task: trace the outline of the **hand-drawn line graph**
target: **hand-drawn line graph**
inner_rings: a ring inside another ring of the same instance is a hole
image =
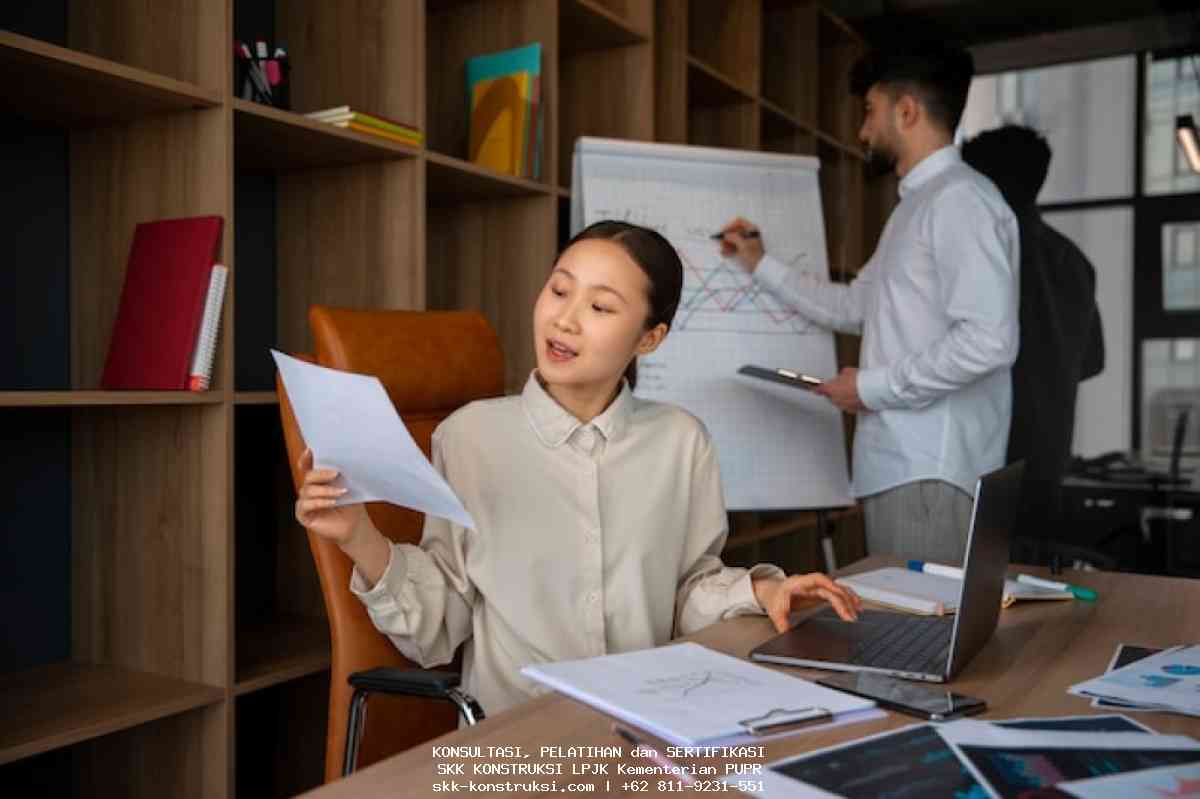
[[[715,242],[705,240],[703,245],[685,245],[675,242],[684,266],[684,282],[681,300],[673,326],[675,332],[726,332],[786,335],[814,333],[818,330],[797,309],[780,300],[735,263],[714,252]],[[794,268],[802,268],[807,259],[807,253],[775,254]]]
[[[695,672],[648,680],[639,693],[668,701],[675,702],[686,699],[719,698],[758,685],[754,681],[740,675],[719,671],[705,670]]]

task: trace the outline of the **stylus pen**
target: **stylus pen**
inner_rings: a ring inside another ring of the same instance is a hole
[[[664,769],[667,774],[674,777],[685,785],[691,785],[695,783],[696,779],[686,768],[677,764],[668,758],[656,748],[645,742],[629,730],[622,726],[613,724],[613,732],[634,747],[634,753],[640,756],[648,758]]]
[[[732,233],[737,232],[744,238],[760,238],[760,232],[756,230],[741,231],[735,230],[731,230],[729,231],[723,231],[711,235],[710,238],[714,240],[722,240],[727,233]]]
[[[1099,598],[1097,592],[1087,588],[1044,579],[1025,574],[1020,574],[1016,577],[1017,582],[1040,587],[1062,591],[1068,591],[1073,594],[1075,598],[1087,601],[1094,601]]]
[[[942,576],[954,579],[963,579],[963,569],[956,567],[933,563],[929,563],[918,560],[909,560],[906,565],[909,570]]]

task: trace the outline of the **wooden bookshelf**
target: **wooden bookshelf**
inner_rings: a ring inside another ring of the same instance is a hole
[[[689,73],[688,98],[690,106],[696,107],[729,105],[754,101],[756,96],[753,90],[739,85],[734,78],[728,76],[694,56],[689,56],[687,62]]]
[[[0,408],[73,407],[159,405],[195,405],[218,404],[225,400],[223,393],[214,391],[199,392],[183,391],[2,391],[0,395]]]
[[[219,91],[0,29],[0,68],[6,76],[0,83],[0,108],[6,113],[66,127],[104,125],[183,110],[220,106],[223,98]]]
[[[327,670],[330,663],[330,640],[327,622],[321,618],[316,619],[293,616],[278,616],[238,630],[238,672],[234,690],[235,695],[241,695],[294,679]]]
[[[595,50],[605,50],[648,42],[651,37],[647,14],[642,20],[631,20],[593,0],[561,0],[560,5],[560,25],[559,34],[562,53],[564,57]]]
[[[310,119],[302,115],[235,98],[232,102],[234,112],[236,159],[241,168],[251,170],[286,171],[348,165],[379,160],[415,157],[419,152],[419,148]]]
[[[830,242],[845,277],[874,243],[894,195],[894,184],[863,182],[854,126],[859,106],[839,92],[839,73],[862,44],[842,22],[805,0],[412,0],[367,5],[324,2],[70,0],[58,6],[22,0],[22,30],[0,30],[0,110],[10,145],[2,165],[15,186],[0,218],[18,270],[4,310],[24,339],[1,355],[0,405],[8,448],[23,455],[1,465],[11,529],[38,531],[11,541],[9,584],[22,609],[0,668],[0,781],[32,792],[83,796],[107,780],[116,794],[222,798],[234,795],[293,795],[320,781],[330,653],[325,609],[305,533],[297,526],[268,349],[311,352],[306,310],[314,303],[374,308],[483,310],[502,338],[508,390],[519,390],[533,365],[531,307],[566,233],[573,146],[580,135],[701,144],[820,156]],[[106,392],[98,389],[134,226],[142,220],[206,214],[226,219],[220,258],[232,271],[210,392]],[[466,162],[465,61],[471,57],[533,42],[544,46],[542,173],[532,180],[502,175]],[[229,42],[260,38],[287,42],[292,63],[292,111],[266,107],[234,97]],[[343,104],[411,123],[425,133],[425,145],[412,147],[309,120],[304,113]],[[734,546],[745,555],[810,533],[810,520],[767,514],[735,519]]]
[[[447,203],[452,204],[510,198],[547,195],[552,190],[546,184],[527,179],[504,174],[464,160],[429,150],[425,155],[426,167],[426,194],[432,204]]]
[[[234,401],[236,405],[278,405],[278,396],[275,392],[261,391],[240,391],[235,394]]]
[[[5,689],[0,694],[0,713],[6,721],[0,733],[0,765],[211,704],[221,703],[226,695],[221,688],[112,666],[60,663],[5,676]]]

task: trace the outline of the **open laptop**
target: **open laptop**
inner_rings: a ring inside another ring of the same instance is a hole
[[[944,683],[954,677],[988,641],[997,626],[1024,464],[1019,462],[983,476],[977,482],[957,614],[949,616],[930,617],[864,609],[858,622],[842,622],[831,608],[827,608],[751,651],[750,659],[788,665],[844,671],[872,671],[910,679]]]

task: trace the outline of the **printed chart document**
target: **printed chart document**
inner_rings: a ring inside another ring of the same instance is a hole
[[[1139,732],[1073,732],[1006,729],[986,722],[963,720],[940,726],[937,730],[991,797],[1017,797],[1031,790],[1103,774],[1130,772],[1157,767],[1200,762],[1200,742],[1186,736],[1156,735]]]
[[[437,516],[474,530],[474,521],[442,476],[435,470],[411,436],[377,377],[350,373],[311,364],[272,350],[304,440],[314,455],[315,466],[338,469],[349,492],[337,500],[338,505],[375,501],[384,501]]]
[[[856,799],[896,799],[900,797],[962,797],[966,799],[982,799],[987,793],[939,733],[939,725],[921,724],[884,732],[767,764],[762,772],[759,789],[753,794],[768,797],[819,796],[850,796]],[[1130,732],[1153,735],[1153,731],[1122,715],[1016,719],[990,723],[998,727],[1025,730],[1054,730],[1097,733]],[[731,776],[726,783],[738,785]]]
[[[1106,670],[1106,674],[1158,653],[1161,649],[1126,644],[1122,643],[1118,645]],[[1111,700],[1099,698],[1093,698],[1092,707],[1117,709],[1127,712],[1156,712],[1157,708],[1143,706],[1118,700]]]
[[[1195,796],[1200,785],[1200,764],[1166,766],[1127,773],[1096,777],[1061,783],[1055,786],[1058,791],[1066,795],[1083,799],[1129,799],[1133,797],[1152,797],[1156,799]]]
[[[580,660],[524,666],[523,675],[680,746],[730,745],[758,735],[795,730],[793,725],[810,721],[821,726],[882,717],[872,701],[836,691],[708,649],[694,642]]]
[[[1168,649],[1109,672],[1099,677],[1071,686],[1067,692],[1076,695],[1131,703],[1142,707],[1171,711],[1200,717],[1200,644]]]

